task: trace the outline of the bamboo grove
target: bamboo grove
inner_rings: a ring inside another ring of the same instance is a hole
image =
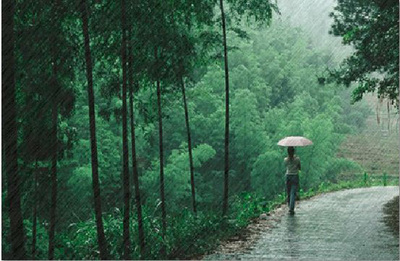
[[[103,0],[49,1],[5,0],[3,4],[3,92],[2,239],[3,259],[161,259],[190,258],[207,251],[219,240],[235,232],[248,221],[247,211],[265,211],[273,200],[283,196],[282,158],[285,152],[276,146],[277,140],[286,135],[306,135],[316,144],[312,150],[298,150],[304,166],[301,188],[305,190],[312,189],[324,181],[335,182],[342,170],[361,171],[361,167],[353,162],[336,156],[339,143],[348,133],[355,133],[363,128],[369,109],[363,102],[351,107],[348,102],[349,91],[333,82],[321,84],[318,77],[337,65],[330,56],[315,47],[303,32],[274,17],[280,14],[275,1],[250,0],[158,1]]]

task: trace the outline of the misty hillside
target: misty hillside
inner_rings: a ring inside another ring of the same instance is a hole
[[[278,6],[282,16],[278,16],[275,18],[285,21],[289,21],[292,26],[301,28],[312,40],[314,45],[319,49],[322,49],[326,52],[330,53],[334,62],[339,62],[351,53],[352,49],[350,46],[344,46],[342,43],[342,39],[329,34],[333,20],[329,15],[333,11],[336,1],[334,0],[300,0],[296,1],[288,0],[278,0]]]

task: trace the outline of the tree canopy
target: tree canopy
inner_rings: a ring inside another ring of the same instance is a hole
[[[372,92],[377,92],[378,97],[389,98],[393,103],[397,101],[398,106],[399,66],[399,2],[394,0],[370,0],[366,1],[360,0],[338,0],[338,3],[331,15],[334,19],[331,33],[342,37],[344,44],[351,45],[356,49],[353,54],[345,60],[337,70],[332,72],[332,75],[337,82],[342,83],[348,86],[352,83],[356,83],[357,86],[353,93],[353,101],[357,101],[361,99],[365,93]]]

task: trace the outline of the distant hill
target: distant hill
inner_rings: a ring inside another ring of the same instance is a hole
[[[366,127],[361,133],[354,135],[348,135],[347,139],[342,144],[339,151],[338,156],[350,159],[360,164],[369,175],[380,175],[386,173],[394,178],[398,179],[399,171],[399,133],[399,118],[395,107],[389,104],[387,99],[381,100],[376,98],[374,94],[367,94],[362,102],[367,102],[371,108],[373,113],[366,119]]]

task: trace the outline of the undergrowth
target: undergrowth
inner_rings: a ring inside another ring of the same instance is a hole
[[[241,233],[248,226],[251,221],[285,203],[287,197],[283,192],[272,199],[268,199],[264,196],[256,193],[243,193],[230,199],[229,216],[221,217],[222,208],[213,212],[198,212],[196,216],[190,209],[184,209],[179,213],[168,217],[168,225],[166,238],[161,238],[161,219],[145,208],[144,213],[144,227],[146,242],[146,251],[145,256],[140,256],[139,242],[137,237],[138,231],[136,220],[132,220],[130,231],[132,245],[131,254],[131,259],[196,259],[215,250],[221,242]],[[56,259],[83,259],[88,260],[99,259],[99,253],[97,247],[96,225],[93,218],[87,221],[71,224],[66,232],[57,234],[56,239],[57,246],[55,254]],[[336,183],[328,182],[323,182],[317,187],[306,190],[300,188],[299,193],[300,199],[306,199],[321,193],[354,188],[389,185],[398,185],[398,179],[388,180],[386,175],[381,177],[373,176],[363,173],[354,181],[341,181]],[[121,259],[118,253],[121,253],[122,241],[122,213],[117,208],[115,212],[104,215],[104,225],[112,259]],[[37,259],[47,259],[46,252],[48,240],[46,229],[46,225],[39,221],[37,226],[38,236],[36,245],[37,253]],[[32,224],[30,220],[24,220],[27,231],[27,244],[29,249],[31,248],[32,234]],[[3,222],[3,232],[9,229],[9,224]],[[161,250],[164,245],[167,252],[163,256]],[[135,217],[134,209],[131,217]]]

